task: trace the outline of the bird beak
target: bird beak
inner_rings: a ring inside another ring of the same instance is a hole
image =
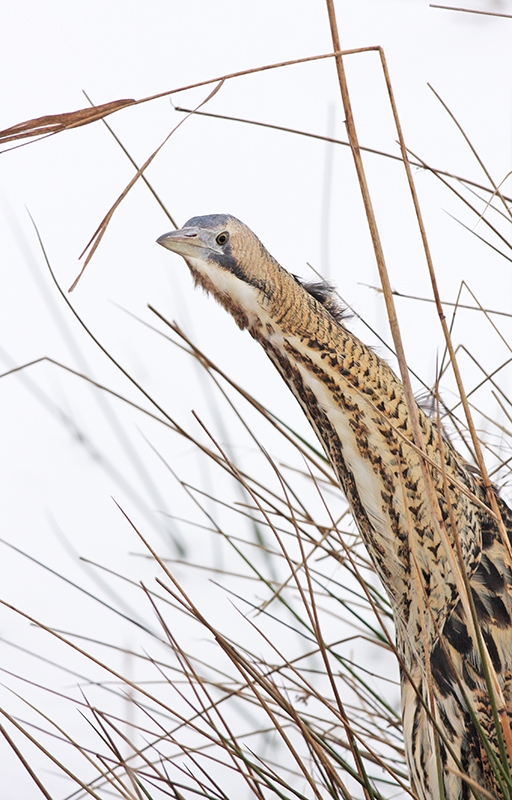
[[[179,230],[167,233],[161,236],[156,240],[158,244],[182,256],[196,257],[200,256],[198,250],[207,248],[201,236],[201,229],[194,227],[186,227]]]

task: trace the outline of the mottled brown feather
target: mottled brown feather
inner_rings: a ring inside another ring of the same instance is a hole
[[[496,755],[500,751],[477,643],[450,557],[428,504],[418,452],[412,445],[412,433],[403,386],[387,363],[345,328],[331,286],[305,284],[286,271],[273,259],[250,229],[234,218],[225,215],[191,220],[200,229],[229,231],[229,244],[221,254],[189,262],[195,281],[211,292],[264,349],[302,407],[325,450],[350,505],[356,523],[392,604],[402,668],[402,703],[406,751],[412,782],[421,800],[440,797],[435,754],[438,745],[446,800],[463,800],[471,795],[468,783],[458,776],[459,770],[496,797],[502,796],[483,743],[467,707],[471,705]],[[512,707],[512,567],[480,479],[420,407],[418,413],[435,494],[451,548],[458,537],[482,636],[509,714]],[[432,674],[435,702],[433,713],[442,735],[437,735],[429,719],[428,673]],[[512,533],[512,512],[498,496],[498,503],[510,537]],[[451,530],[448,500],[457,529]],[[449,498],[445,492],[441,464],[445,471]]]

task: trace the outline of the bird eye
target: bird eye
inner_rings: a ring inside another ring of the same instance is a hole
[[[216,241],[219,245],[223,245],[228,241],[229,237],[229,232],[225,231],[221,233],[216,237]]]

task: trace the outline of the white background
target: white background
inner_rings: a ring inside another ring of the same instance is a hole
[[[152,448],[156,448],[182,479],[219,491],[218,474],[202,462],[193,446],[116,400],[105,401],[124,436],[120,441],[104,413],[104,397],[75,377],[46,362],[0,382],[1,538],[109,601],[109,594],[77,560],[82,555],[138,580],[150,580],[156,570],[130,554],[144,549],[112,501],[112,496],[167,554],[176,556],[169,534],[208,564],[210,546],[189,527],[171,524],[161,512],[190,516],[191,506]],[[333,49],[323,0],[229,0],[69,2],[22,0],[4,7],[0,37],[1,127],[88,106],[82,89],[98,104],[124,98],[140,98],[251,67],[324,53]],[[366,286],[379,282],[349,149],[262,128],[198,117],[186,120],[146,172],[148,178],[179,225],[195,214],[230,212],[250,225],[276,258],[293,273],[310,277],[309,264],[335,282],[343,296],[388,343],[390,339],[382,298]],[[66,291],[80,269],[79,254],[135,171],[102,122],[4,152],[0,158],[0,371],[48,355],[149,408],[142,397],[96,348],[70,312],[51,281],[29,214],[33,216],[59,283]],[[118,210],[70,302],[99,341],[187,430],[206,442],[192,409],[209,425],[217,425],[210,397],[190,360],[124,312],[123,308],[163,330],[147,303],[181,325],[230,376],[309,437],[309,427],[261,352],[211,300],[194,291],[184,263],[154,243],[172,225],[140,180]],[[408,147],[430,165],[486,184],[486,178],[457,128],[426,84],[430,83],[454,113],[497,183],[512,169],[511,69],[512,20],[432,9],[425,0],[348,0],[336,3],[342,48],[383,46]],[[330,59],[228,80],[204,110],[346,139],[334,61]],[[474,229],[476,217],[428,172],[414,171],[443,300],[453,301],[464,279],[485,307],[511,312],[512,265],[456,222],[450,214]],[[6,545],[0,545],[1,598],[50,626],[107,641],[116,634],[121,644],[138,649],[137,632]],[[431,297],[430,285],[403,170],[398,163],[369,154],[364,159],[393,287],[404,293]],[[396,137],[377,54],[367,53],[345,59],[360,144],[397,154]],[[38,682],[68,687],[78,679],[54,677],[54,670],[8,642],[73,666],[74,654],[6,608],[0,610],[2,667]],[[165,98],[116,113],[107,120],[140,166],[182,117]],[[431,304],[396,300],[409,365],[431,386],[443,345],[441,331]],[[482,315],[469,311],[459,314],[454,334],[490,372],[506,361],[508,350]],[[24,798],[38,794],[6,745],[2,755],[2,798]],[[227,612],[222,591],[190,573],[177,571],[221,622]],[[192,108],[208,95],[210,87],[173,95],[173,103]],[[489,392],[478,399],[489,418],[507,423]],[[464,354],[460,354],[468,390],[483,376]],[[1,704],[24,719],[29,713],[6,691]],[[45,779],[57,798],[67,794],[61,779],[47,771]],[[478,8],[512,14],[512,2],[480,2]],[[477,417],[497,453],[501,445],[497,430]],[[133,603],[129,589],[102,574],[109,587]],[[240,446],[239,456],[257,468],[258,454]],[[379,344],[357,320],[353,329],[371,344]],[[30,688],[6,677],[11,687],[33,700]],[[493,317],[510,341],[510,318]],[[449,376],[442,388],[449,403],[454,398]],[[237,427],[226,433],[236,450]],[[512,179],[506,179],[502,191],[512,195]],[[495,237],[490,240],[510,256],[510,250]],[[507,392],[507,379],[499,372],[500,387]],[[70,726],[77,714],[66,705]],[[482,222],[474,230],[489,237]],[[140,617],[153,619],[145,607]]]

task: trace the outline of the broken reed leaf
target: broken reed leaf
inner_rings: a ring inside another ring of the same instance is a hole
[[[135,99],[122,99],[91,108],[81,109],[77,111],[39,117],[15,125],[0,132],[0,143],[43,135],[55,134],[67,129],[82,126],[98,120],[125,107],[136,104]]]
[[[262,66],[231,73],[222,76],[201,81],[197,83],[169,90],[137,100],[132,99],[115,101],[98,106],[64,114],[39,117],[13,126],[0,132],[0,143],[22,138],[29,138],[41,135],[50,135],[72,127],[77,127],[100,119],[126,106],[139,104],[172,95],[172,94],[234,78],[269,70],[333,57],[337,53],[327,53]],[[347,55],[354,53],[365,52],[376,48],[359,48],[342,52]]]

